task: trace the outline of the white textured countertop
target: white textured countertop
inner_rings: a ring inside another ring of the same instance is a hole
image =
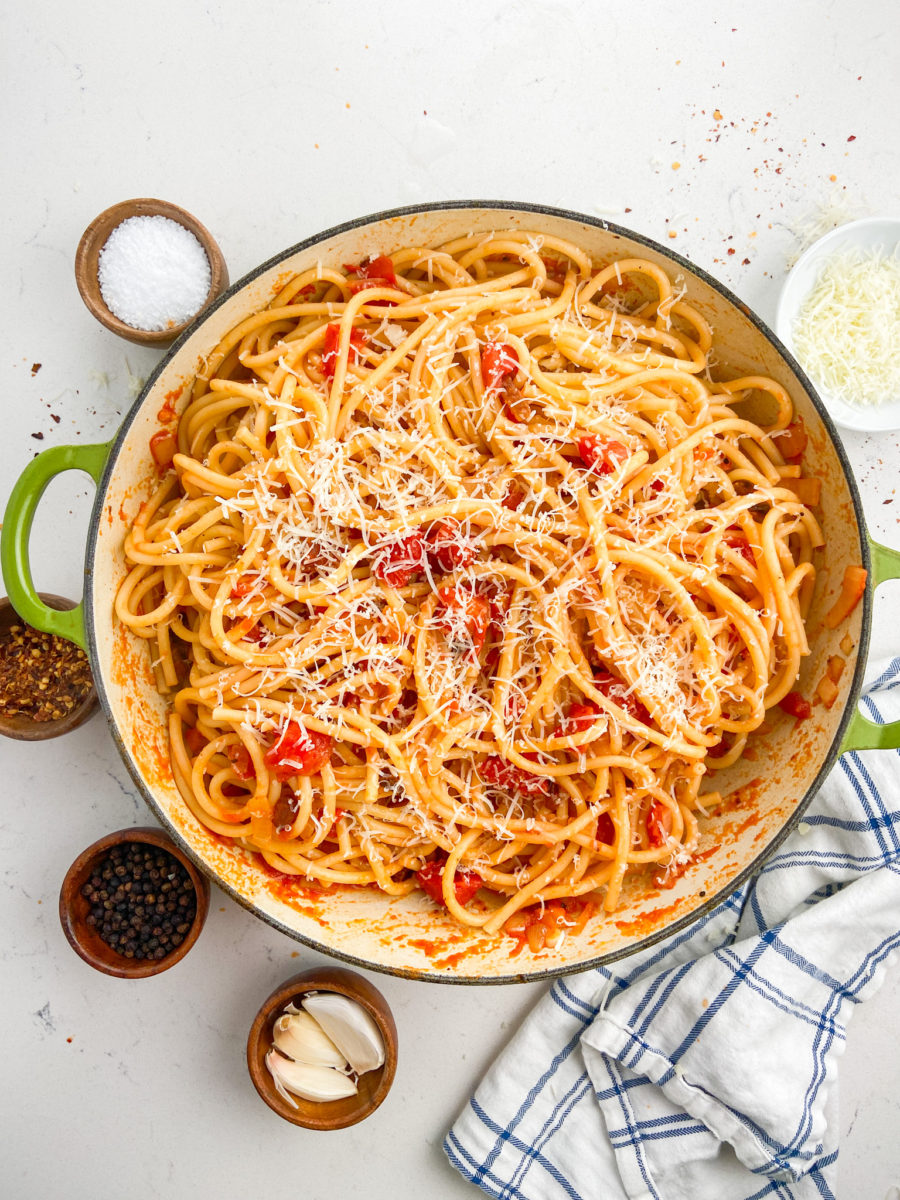
[[[798,231],[836,203],[847,217],[900,210],[900,37],[894,0],[599,5],[571,0],[357,3],[276,0],[255,6],[159,0],[154,4],[5,3],[0,250],[3,293],[0,504],[28,458],[48,445],[108,440],[159,355],[117,340],[90,317],[74,289],[73,255],[82,230],[100,210],[128,196],[159,196],[188,208],[213,231],[236,278],[275,252],[341,220],[401,204],[452,198],[526,199],[604,216],[666,242],[726,283],[771,321],[787,260],[800,249]],[[56,917],[58,886],[74,855],[105,831],[149,821],[100,715],[74,734],[46,744],[0,743],[4,791],[0,824],[4,1086],[0,1095],[0,1192],[11,1200],[297,1196],[318,1200],[359,1194],[375,1200],[478,1195],[445,1164],[440,1140],[485,1067],[542,987],[441,987],[374,976],[393,1007],[400,1033],[400,1067],[391,1097],[370,1121],[340,1134],[312,1134],[283,1124],[258,1101],[243,1064],[246,1033],[259,1003],[278,982],[318,957],[269,928],[216,891],[200,942],[184,962],[158,978],[132,984],[95,974],[69,950]],[[842,1160],[838,1200],[882,1200],[900,1181],[900,981],[897,971],[854,1019],[841,1069]],[[34,575],[40,589],[77,596],[91,495],[77,475],[54,481],[38,514],[33,540]],[[900,434],[845,437],[874,537],[900,546]],[[885,591],[878,605],[881,623],[898,593]]]

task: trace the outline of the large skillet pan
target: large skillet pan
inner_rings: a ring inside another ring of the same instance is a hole
[[[774,335],[728,291],[690,263],[646,238],[602,221],[541,206],[486,202],[450,203],[395,210],[347,223],[303,242],[259,267],[233,286],[179,338],[153,374],[112,444],[49,448],[26,467],[10,498],[2,536],[2,567],[8,593],[20,615],[39,629],[61,634],[86,648],[113,736],[139,789],[158,818],[205,872],[244,906],[293,938],[354,964],[410,977],[453,982],[507,982],[563,974],[614,959],[676,931],[723,898],[759,867],[799,818],[841,752],[900,746],[900,724],[878,727],[856,709],[868,642],[874,590],[883,579],[900,575],[900,554],[872,544],[865,533],[860,501],[845,454],[806,377]],[[685,279],[689,297],[714,327],[716,352],[725,374],[765,373],[787,386],[810,434],[806,469],[824,480],[821,519],[827,537],[809,623],[812,650],[798,685],[809,696],[842,640],[852,642],[837,704],[829,710],[817,705],[811,719],[799,724],[779,713],[740,763],[715,781],[729,800],[707,821],[697,858],[671,888],[660,890],[648,878],[631,882],[616,915],[592,921],[583,935],[549,950],[510,957],[513,941],[457,929],[420,893],[398,901],[369,890],[333,889],[321,892],[290,884],[200,827],[179,797],[168,766],[164,704],[153,687],[147,643],[129,637],[113,618],[113,596],[124,571],[122,538],[152,480],[148,441],[203,363],[204,357],[231,327],[263,306],[290,275],[318,262],[333,265],[391,251],[406,244],[427,244],[506,227],[528,228],[573,240],[599,260],[642,255]],[[86,551],[84,602],[72,612],[60,613],[42,606],[32,584],[27,552],[31,521],[49,479],[70,468],[86,471],[98,485]],[[842,628],[830,633],[820,622],[839,589],[845,566],[861,563],[870,571],[865,598]]]

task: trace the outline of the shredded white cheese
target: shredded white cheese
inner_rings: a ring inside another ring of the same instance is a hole
[[[818,384],[850,404],[873,405],[900,397],[900,261],[896,254],[889,257],[878,251],[865,254],[857,250],[840,252],[827,262],[794,323],[794,344],[798,360]]]

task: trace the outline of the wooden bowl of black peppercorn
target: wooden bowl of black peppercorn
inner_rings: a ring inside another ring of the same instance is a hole
[[[209,910],[209,885],[207,879],[161,829],[140,827],[109,833],[82,852],[71,865],[62,884],[59,901],[60,922],[68,941],[79,956],[95,969],[115,977],[136,979],[158,974],[182,960],[196,942]]]

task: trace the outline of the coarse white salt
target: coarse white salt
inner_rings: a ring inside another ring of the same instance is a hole
[[[196,236],[176,221],[163,216],[138,216],[126,219],[113,229],[100,252],[98,263],[98,279],[103,301],[114,315],[133,328],[149,331],[162,331],[184,323],[197,313],[207,298],[211,281],[211,269],[206,253]]]

